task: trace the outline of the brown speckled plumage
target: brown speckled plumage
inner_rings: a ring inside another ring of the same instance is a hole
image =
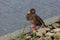
[[[43,26],[41,25],[45,26],[45,24],[41,18],[37,15],[35,9],[33,7],[29,12],[28,14],[27,12],[26,19],[32,23],[33,24],[37,26],[41,26],[39,27]]]

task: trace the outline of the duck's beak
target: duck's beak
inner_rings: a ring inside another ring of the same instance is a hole
[[[27,14],[30,14],[30,11],[28,11]]]

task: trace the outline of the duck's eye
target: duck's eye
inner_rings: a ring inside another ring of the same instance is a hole
[[[35,13],[35,11],[33,10],[30,12]]]

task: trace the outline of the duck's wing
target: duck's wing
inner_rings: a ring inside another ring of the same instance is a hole
[[[36,20],[41,24],[45,25],[44,21],[37,15],[35,15]]]

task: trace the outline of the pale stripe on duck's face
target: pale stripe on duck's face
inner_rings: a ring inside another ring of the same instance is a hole
[[[27,14],[30,14],[30,11],[28,11]]]

